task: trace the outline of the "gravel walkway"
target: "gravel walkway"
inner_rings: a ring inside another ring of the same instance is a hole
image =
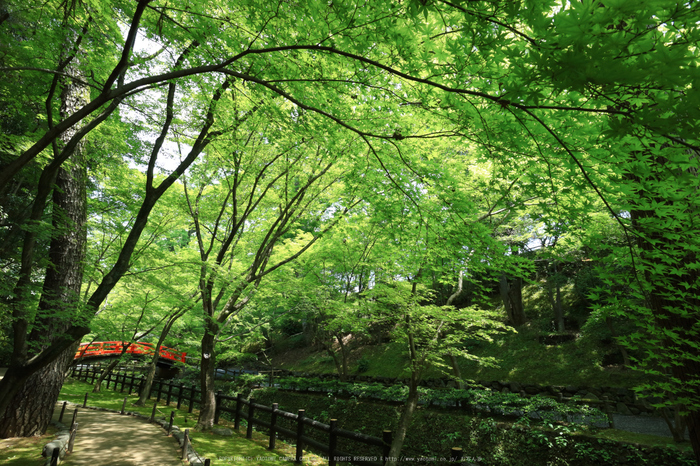
[[[61,464],[68,466],[134,466],[138,465],[161,466],[181,466],[185,464],[179,459],[181,451],[176,440],[167,436],[161,428],[136,417],[115,413],[79,408],[77,418],[78,428],[73,451]],[[64,425],[70,424],[75,407],[68,405],[63,418]],[[58,419],[62,405],[58,404],[54,412],[54,419]]]

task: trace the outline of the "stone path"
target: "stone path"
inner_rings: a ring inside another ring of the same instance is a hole
[[[181,466],[185,464],[179,459],[181,452],[175,439],[165,435],[163,429],[136,417],[78,407],[77,421],[79,425],[72,454],[66,457],[62,464],[69,466],[134,466],[138,465],[161,466]],[[68,405],[63,418],[64,425],[70,424],[75,406]],[[58,419],[62,405],[57,405],[54,414],[54,420]]]

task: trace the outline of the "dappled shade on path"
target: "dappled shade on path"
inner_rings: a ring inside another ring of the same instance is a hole
[[[120,465],[179,466],[184,464],[179,458],[180,450],[175,439],[166,436],[163,430],[142,419],[116,413],[79,408],[77,419],[79,426],[73,452],[63,464],[67,466],[115,466]],[[69,405],[63,420],[65,424],[69,424],[75,407]],[[54,412],[54,419],[58,419],[61,408],[59,403]]]

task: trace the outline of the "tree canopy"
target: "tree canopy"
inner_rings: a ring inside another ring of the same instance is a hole
[[[129,276],[169,273],[198,286],[206,331],[215,338],[223,324],[247,305],[266,278],[273,284],[305,253],[328,262],[312,262],[320,285],[358,295],[383,281],[395,281],[395,289],[423,280],[449,288],[465,269],[496,277],[527,277],[534,265],[519,253],[533,237],[574,238],[597,223],[609,224],[617,239],[600,248],[608,258],[599,275],[604,285],[590,294],[591,305],[637,322],[640,330],[627,338],[631,348],[661,347],[661,351],[640,351],[637,365],[660,377],[654,389],[669,393],[686,418],[696,454],[700,456],[699,237],[697,217],[699,179],[698,4],[668,0],[492,1],[225,1],[193,0],[177,5],[164,1],[7,1],[0,6],[0,206],[1,264],[4,275],[0,313],[11,353],[8,374],[0,384],[0,412],[4,412],[28,377],[55,361],[86,334],[108,299],[120,299],[129,288]],[[82,277],[79,290],[59,303],[47,292],[61,250],[75,260],[64,266]],[[73,205],[86,209],[86,225],[72,218],[60,194],[76,189]],[[86,260],[56,241],[73,230],[86,232],[71,247],[87,251]],[[64,325],[52,335],[51,318]],[[193,300],[195,287],[178,295]],[[547,257],[560,260],[562,246]],[[580,248],[598,246],[594,237]],[[463,280],[479,285],[467,272]]]

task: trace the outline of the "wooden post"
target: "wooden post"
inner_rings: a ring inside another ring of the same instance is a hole
[[[211,462],[211,460],[207,458],[205,458],[204,462],[204,466],[210,466]]]
[[[129,390],[128,394],[130,394],[133,392],[133,388],[135,380],[135,377],[133,373],[130,377]]]
[[[138,394],[140,395],[144,387],[145,383],[145,376],[142,375],[140,378],[138,388]]]
[[[189,442],[189,429],[185,429],[184,437],[183,442],[182,460],[186,460],[187,458],[187,454]]]
[[[176,409],[180,410],[181,406],[183,391],[184,383],[180,383],[178,391],[177,404]]]
[[[77,417],[78,411],[77,407],[74,411],[73,417],[71,423],[69,430],[72,430],[76,422],[75,422]]]
[[[272,406],[271,420],[270,423],[271,424],[270,429],[269,445],[268,449],[273,450],[276,445],[276,429],[277,417],[278,403],[273,403]]]
[[[154,402],[154,403],[151,416],[149,419],[149,422],[152,423],[153,423],[155,419],[155,415],[157,407],[157,402]]]
[[[125,388],[127,373],[126,375],[126,371],[122,373],[121,390],[119,391],[123,393]]]
[[[67,404],[67,402],[64,402],[62,406],[62,408],[59,417],[58,422],[62,422],[63,417]]]
[[[159,402],[161,398],[162,382],[160,381],[158,381],[157,399],[156,401]]]
[[[240,429],[240,423],[242,407],[243,402],[242,401],[242,394],[238,393],[236,397],[236,409],[234,423],[234,429],[237,431],[241,430]]]
[[[174,421],[175,411],[171,411],[171,415],[170,418],[167,432],[169,436],[171,434],[172,428]]]
[[[248,416],[247,421],[248,421],[246,437],[248,439],[252,439],[253,426],[254,422],[254,406],[253,406],[255,399],[250,397],[249,402]]]
[[[296,447],[296,455],[295,462],[299,463],[303,463],[303,441],[302,439],[304,431],[304,425],[303,421],[305,412],[305,410],[303,409],[298,410],[297,424]]]
[[[189,400],[188,413],[192,413],[194,404],[195,396],[195,386],[193,383],[190,389],[190,395]]]
[[[124,398],[120,414],[123,415],[125,414],[125,407],[127,402],[127,398],[129,397],[124,397]]]
[[[60,449],[59,447],[55,447],[52,452],[51,460],[50,465],[53,466],[58,466],[58,462],[60,453]]]
[[[382,451],[383,460],[381,461],[385,464],[389,459],[389,455],[392,442],[392,434],[391,430],[383,430],[382,438],[384,445]]]
[[[86,392],[85,395],[84,399],[83,408],[86,408],[86,406],[88,398],[88,392]]]
[[[107,375],[106,380],[106,389],[108,390],[109,388],[112,376],[112,372],[111,372]]]
[[[68,453],[72,453],[73,449],[74,441],[77,434],[77,430],[79,425],[79,423],[75,423],[73,428],[70,432],[69,440],[68,445],[66,451]]]
[[[337,445],[337,419],[331,419],[330,422],[329,445],[329,466],[336,466],[336,458],[335,460]]]
[[[450,462],[451,464],[458,463],[458,466],[460,466],[463,455],[463,451],[462,448],[457,447],[453,447],[451,450],[450,455]]]
[[[173,385],[172,383],[168,383],[168,390],[167,395],[166,406],[170,406],[171,399],[172,393],[172,389]]]

